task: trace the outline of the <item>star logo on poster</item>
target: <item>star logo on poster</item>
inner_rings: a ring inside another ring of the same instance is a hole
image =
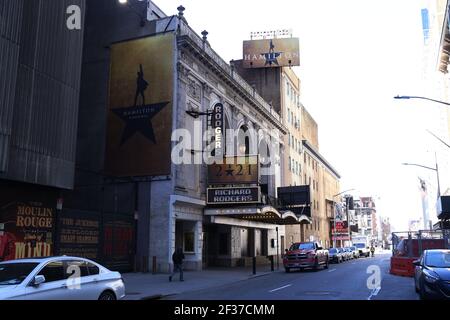
[[[272,66],[273,65],[279,65],[278,60],[279,57],[281,56],[282,52],[275,52],[275,44],[274,46],[272,39],[270,42],[270,48],[268,53],[263,53],[262,55],[265,57],[266,61],[265,65],[267,66],[268,65]]]
[[[169,102],[162,102],[154,104],[145,104],[145,92],[150,84],[145,80],[143,66],[141,65],[137,73],[136,90],[134,105],[130,107],[113,109],[112,112],[125,122],[126,125],[122,135],[120,146],[122,146],[137,133],[140,133],[149,140],[155,144],[157,144],[155,134],[153,129],[152,120],[156,115],[162,111],[165,106],[169,104]],[[140,97],[143,103],[138,107],[138,100]]]
[[[154,132],[153,127],[151,120],[170,102],[162,102],[164,103],[151,104],[143,106],[137,107],[122,108],[111,110],[127,124],[123,132],[121,140],[120,146],[124,145],[125,143],[137,133],[140,133],[155,144],[157,143]]]

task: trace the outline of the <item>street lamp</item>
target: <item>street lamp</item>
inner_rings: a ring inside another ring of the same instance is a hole
[[[450,106],[450,103],[442,101],[429,98],[425,97],[417,96],[395,96],[394,99],[419,99],[426,100],[442,104]]]
[[[332,233],[333,238],[333,247],[336,248],[336,216],[335,203],[334,198],[342,194],[352,191],[356,190],[354,189],[350,189],[345,191],[344,191],[338,194],[332,196],[333,202],[333,208],[334,226],[334,237]]]
[[[439,172],[438,167],[436,154],[435,153],[436,164],[435,168],[430,167],[418,164],[402,163],[402,165],[409,166],[415,166],[423,168],[430,170],[432,170],[436,172],[437,180],[437,197],[439,202],[440,194],[440,187],[439,176]],[[424,221],[426,218],[424,213],[424,215]],[[426,221],[423,222],[426,223]]]
[[[437,180],[437,187],[438,197],[440,197],[440,186],[439,173],[437,159],[436,152],[435,154],[435,159],[436,163],[435,164],[435,168],[430,167],[418,164],[404,163],[402,163],[402,165],[409,166],[415,166],[423,168],[430,170],[432,170],[436,172]]]

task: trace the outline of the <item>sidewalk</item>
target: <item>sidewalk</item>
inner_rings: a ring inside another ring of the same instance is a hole
[[[179,273],[175,275],[172,282],[169,282],[169,274],[156,274],[130,273],[122,274],[125,283],[126,291],[126,296],[123,300],[137,300],[158,299],[167,296],[216,287],[267,275],[272,274],[270,270],[270,266],[258,266],[256,275],[252,275],[252,268],[211,268],[201,271],[184,271],[184,282],[179,282]]]

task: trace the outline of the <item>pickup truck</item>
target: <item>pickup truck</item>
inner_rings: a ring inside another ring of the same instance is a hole
[[[292,244],[289,250],[287,250],[283,258],[283,264],[286,272],[290,272],[290,270],[296,268],[302,270],[305,268],[313,268],[314,270],[318,270],[319,266],[323,265],[325,269],[328,269],[329,263],[329,254],[328,250],[323,249],[318,243],[314,242],[305,242],[301,243],[296,243]]]

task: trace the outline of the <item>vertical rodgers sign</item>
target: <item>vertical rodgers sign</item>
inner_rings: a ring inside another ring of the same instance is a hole
[[[109,105],[105,168],[108,173],[115,176],[136,176],[169,175],[171,166],[172,101],[173,97],[173,80],[174,68],[173,63],[174,41],[174,35],[171,33],[123,42],[112,45],[111,60]]]
[[[224,155],[225,142],[224,137],[224,108],[221,103],[217,103],[213,108],[212,117],[212,128],[214,132],[215,150],[215,155],[218,159],[222,159]]]

